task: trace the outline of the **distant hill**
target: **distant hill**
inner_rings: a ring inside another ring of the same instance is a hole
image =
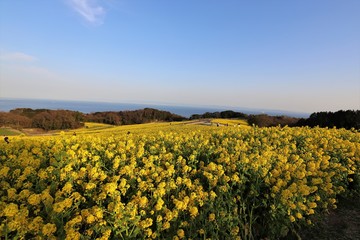
[[[181,121],[187,118],[168,112],[150,108],[147,108],[139,110],[129,111],[122,111],[116,112],[112,111],[104,112],[98,112],[86,114],[77,111],[63,110],[36,109],[26,108],[17,108],[6,112],[0,112],[0,126],[9,126],[17,129],[34,127],[32,128],[40,128],[46,130],[75,129],[84,126],[83,122],[93,122],[110,124],[115,125],[121,125],[147,123],[157,121]]]
[[[252,114],[248,115],[244,113],[227,110],[228,111],[216,112],[207,112],[203,114],[195,114],[190,117],[190,119],[215,118],[232,118],[245,119],[251,125],[255,125],[260,127],[281,126],[308,126],[313,127],[317,126],[322,127],[333,127],[349,129],[353,128],[360,129],[360,110],[340,110],[336,112],[316,112],[311,114],[309,118],[300,118],[285,116],[284,115],[278,116],[272,116],[265,114]]]
[[[11,110],[9,113],[0,112],[0,125],[9,126],[19,129],[24,128],[40,128],[46,130],[71,129],[79,128],[85,125],[83,123],[84,117],[83,113],[75,111],[65,110],[34,109],[28,108],[19,108]]]
[[[194,114],[189,118],[192,119],[210,118],[246,118],[249,116],[241,112],[237,112],[230,110],[225,110],[227,111],[215,112],[207,112],[203,114]]]
[[[151,108],[145,108],[140,110],[126,111],[112,112],[114,111],[104,112],[97,112],[84,115],[85,120],[89,122],[95,122],[111,124],[116,125],[121,125],[134,124],[147,123],[157,121],[180,121],[188,119],[176,114],[171,113],[167,111],[164,111]]]
[[[75,129],[84,126],[84,122],[93,122],[117,125],[137,124],[161,121],[166,122],[188,120],[184,117],[167,111],[158,110],[153,108],[146,108],[138,110],[124,111],[112,111],[88,113],[86,114],[78,111],[62,110],[37,109],[25,108],[17,108],[6,112],[0,112],[0,126],[11,127],[16,129],[29,128],[40,128],[46,130]],[[218,112],[207,112],[203,114],[193,114],[190,119],[218,118],[231,119],[242,119],[247,121],[251,125],[256,125],[260,127],[281,126],[306,126],[333,127],[351,129],[351,128],[360,129],[360,110],[342,110],[335,112],[319,112],[311,114],[309,118],[297,118],[285,116],[271,116],[264,114],[250,115],[240,112],[229,110]]]
[[[300,118],[289,117],[287,116],[270,116],[266,114],[261,114],[253,115],[255,114],[248,115],[244,113],[240,112],[236,112],[231,110],[225,110],[227,111],[217,112],[207,112],[203,114],[198,114],[192,115],[190,119],[213,118],[221,118],[232,119],[230,118],[242,119],[247,120],[247,121],[250,125],[254,124],[260,127],[268,127],[281,125],[282,126],[288,125],[289,126],[295,126]]]

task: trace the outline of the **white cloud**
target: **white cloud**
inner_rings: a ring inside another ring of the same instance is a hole
[[[95,24],[101,24],[105,15],[106,12],[104,8],[98,4],[97,0],[68,0],[70,4],[71,7],[87,21],[90,23]]]
[[[37,60],[37,58],[33,56],[20,52],[13,52],[11,53],[5,53],[0,55],[0,59],[6,61],[26,62],[33,62]]]

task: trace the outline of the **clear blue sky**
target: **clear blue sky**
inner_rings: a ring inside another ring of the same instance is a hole
[[[303,0],[299,1],[277,0],[269,1],[191,0],[70,0],[33,1],[6,0],[0,2],[0,98],[23,98],[56,99],[189,105],[211,105],[288,110],[301,112],[332,111],[343,109],[360,109],[360,0]]]

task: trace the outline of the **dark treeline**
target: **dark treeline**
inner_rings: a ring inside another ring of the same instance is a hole
[[[210,113],[212,112],[207,112],[203,114],[195,114],[191,115],[190,119],[192,120],[196,119],[213,118],[237,118],[246,119],[247,117],[247,115],[243,113],[239,112],[231,111],[232,110],[227,110],[225,111],[220,112],[216,112]]]
[[[332,127],[349,129],[353,128],[358,129],[360,129],[360,112],[359,110],[353,111],[355,110],[339,110],[341,111],[333,112],[318,112],[311,114],[309,118],[305,119],[300,119],[297,124],[299,126],[308,126],[312,127],[316,126],[323,127],[327,127],[332,128]]]
[[[83,122],[84,118],[83,114],[79,112],[66,110],[58,110],[38,109],[34,110],[29,108],[19,108],[9,111],[11,112],[0,112],[0,126],[8,126],[13,127],[17,129],[28,128],[40,128],[46,130],[69,129],[73,129],[78,128],[84,126]]]
[[[297,118],[285,116],[270,116],[266,114],[251,115],[247,115],[240,112],[229,111],[217,112],[207,112],[203,114],[195,114],[190,117],[190,119],[215,118],[238,118],[247,120],[250,125],[255,125],[260,127],[283,126],[306,126],[315,127],[315,126],[332,128],[333,127],[349,129],[353,128],[360,129],[360,110],[345,110],[347,111],[342,110],[335,112],[318,112],[311,114],[309,118],[306,119],[302,118]]]
[[[247,119],[249,124],[251,125],[255,125],[260,127],[264,127],[281,126],[289,126],[291,127],[296,126],[299,119],[297,118],[285,116],[270,116],[266,114],[260,114],[258,115],[249,115]]]
[[[181,121],[187,119],[183,117],[166,111],[155,110],[157,109],[146,108],[141,110],[113,112],[100,112],[85,114],[77,111],[63,110],[36,109],[24,108],[18,108],[7,112],[0,112],[0,126],[9,126],[17,129],[28,128],[39,128],[47,130],[75,129],[84,126],[84,122],[95,122],[116,125],[136,124],[153,122],[156,121]]]
[[[139,124],[143,123],[147,123],[157,121],[179,121],[186,120],[186,118],[169,112],[150,108],[146,108],[141,110],[128,111],[112,112],[98,112],[85,115],[86,121],[93,122],[105,123],[115,125]]]
[[[141,110],[112,112],[98,112],[86,114],[77,111],[61,110],[36,109],[24,108],[19,108],[6,112],[0,112],[0,126],[9,126],[17,129],[28,128],[40,128],[45,130],[74,129],[84,126],[84,122],[95,122],[116,125],[138,124],[159,121],[179,121],[186,120],[187,118],[165,111],[150,108],[146,108]],[[253,115],[247,115],[243,113],[227,110],[227,111],[199,114],[195,114],[190,117],[190,120],[208,118],[234,118],[247,120],[250,125],[256,125],[260,127],[281,126],[306,126],[315,127],[315,126],[332,128],[333,127],[349,129],[353,128],[360,129],[360,111],[348,110],[346,111],[342,110],[335,112],[317,112],[312,114],[306,119],[302,119],[284,116],[270,116],[265,114]]]
[[[293,118],[285,116],[270,116],[265,114],[253,115],[248,115],[244,113],[227,110],[228,111],[216,112],[207,112],[203,114],[195,114],[190,117],[190,119],[214,118],[222,118],[243,119],[247,120],[250,125],[256,125],[260,127],[268,127],[281,125],[282,126],[288,125],[289,126],[295,126],[297,122],[300,119],[296,118]]]

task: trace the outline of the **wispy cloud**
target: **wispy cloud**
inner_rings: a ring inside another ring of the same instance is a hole
[[[105,9],[101,6],[100,5],[97,0],[68,0],[70,4],[70,6],[88,22],[92,24],[102,24],[103,20],[104,17],[106,13]]]
[[[7,61],[25,62],[33,62],[37,60],[37,58],[33,56],[20,52],[12,52],[10,53],[1,53],[0,56],[0,60]]]

